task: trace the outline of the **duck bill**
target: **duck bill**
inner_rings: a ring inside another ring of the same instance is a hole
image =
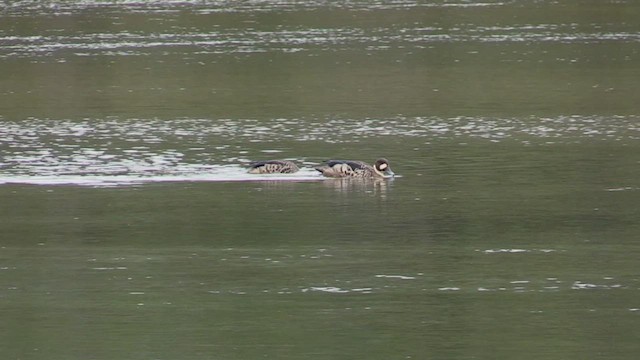
[[[395,173],[389,168],[387,168],[384,173],[386,175],[384,176],[390,177],[394,177],[395,175]]]

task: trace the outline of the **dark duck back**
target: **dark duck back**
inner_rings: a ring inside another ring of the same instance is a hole
[[[252,163],[249,168],[248,173],[255,174],[263,174],[286,173],[294,173],[299,170],[296,164],[291,161],[285,160],[268,160],[266,161],[261,161]]]
[[[381,158],[376,161],[373,166],[361,161],[345,160],[329,160],[324,164],[315,168],[318,171],[327,177],[345,178],[381,178],[395,176],[389,165],[388,160]]]

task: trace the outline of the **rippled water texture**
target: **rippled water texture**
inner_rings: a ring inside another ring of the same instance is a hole
[[[362,27],[355,26],[311,27],[301,24],[280,24],[269,30],[251,26],[257,21],[247,21],[239,27],[224,27],[217,24],[209,24],[215,31],[202,31],[201,23],[171,26],[170,32],[147,33],[130,29],[125,17],[141,14],[173,19],[187,12],[196,19],[218,13],[235,14],[247,14],[331,11],[356,15],[361,12],[382,11],[424,12],[456,9],[474,14],[477,8],[492,12],[515,6],[529,11],[527,4],[518,5],[511,2],[492,1],[456,2],[443,1],[433,2],[397,1],[360,2],[340,1],[331,3],[310,1],[300,2],[278,1],[250,2],[224,1],[151,1],[147,2],[125,1],[115,4],[97,1],[17,1],[5,5],[5,12],[14,17],[28,16],[34,11],[55,16],[72,16],[78,12],[99,11],[114,19],[113,27],[107,32],[96,31],[72,32],[62,28],[52,29],[45,35],[28,34],[22,35],[3,34],[1,57],[28,56],[43,56],[60,53],[78,56],[111,55],[152,55],[159,50],[169,53],[192,52],[196,54],[255,53],[271,51],[292,52],[317,50],[340,51],[358,49],[369,51],[387,51],[391,49],[403,49],[410,54],[412,50],[421,49],[440,43],[477,42],[575,43],[579,44],[609,42],[639,42],[640,36],[632,23],[607,24],[546,23],[503,25],[475,22],[428,26],[418,20],[412,23],[393,23]],[[575,62],[581,59],[562,59],[557,60]],[[552,4],[564,11],[562,4]],[[540,11],[539,7],[534,5],[531,10]]]
[[[637,141],[640,135],[640,119],[636,117],[605,117],[564,116],[559,118],[499,119],[462,117],[449,119],[433,118],[407,118],[352,120],[346,119],[274,119],[266,121],[234,119],[193,119],[163,120],[153,119],[107,120],[91,119],[76,121],[31,119],[20,122],[7,122],[0,124],[0,131],[3,135],[0,183],[21,182],[44,184],[73,183],[87,185],[112,185],[156,181],[225,181],[278,179],[274,176],[260,177],[245,174],[247,165],[256,159],[247,158],[253,147],[262,147],[259,153],[261,158],[278,157],[283,151],[279,149],[282,142],[291,141],[303,150],[305,143],[356,143],[370,139],[385,138],[401,141],[405,138],[417,143],[428,144],[434,141],[449,141],[463,142],[477,138],[492,142],[515,141],[524,144],[574,143],[586,140],[611,141],[626,144]],[[309,154],[302,154],[295,159],[308,166],[297,174],[277,177],[290,180],[310,180],[319,178],[312,167],[319,159],[308,160]]]
[[[640,275],[638,271],[640,200],[640,2],[634,0],[502,1],[484,0],[262,1],[0,0],[0,359],[66,360],[73,359],[381,359],[582,359],[625,360],[637,358],[640,333]],[[312,167],[328,159],[373,160],[385,156],[398,177],[358,182],[324,178]],[[294,160],[302,170],[294,174],[256,176],[245,172],[250,162],[275,158]]]

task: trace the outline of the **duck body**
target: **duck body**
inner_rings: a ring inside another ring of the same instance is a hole
[[[249,168],[248,173],[255,174],[263,174],[286,173],[296,173],[299,169],[296,164],[291,161],[285,160],[266,160],[252,163]]]
[[[326,177],[341,178],[385,178],[394,176],[387,160],[383,158],[376,160],[373,166],[361,161],[347,160],[328,160],[325,164],[314,168]]]

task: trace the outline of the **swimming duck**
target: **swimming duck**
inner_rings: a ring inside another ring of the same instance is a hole
[[[367,164],[361,161],[341,160],[329,160],[325,164],[314,168],[327,177],[332,177],[341,178],[345,177],[364,178],[378,178],[393,177],[394,173],[389,166],[388,159],[381,158],[375,161],[373,166]]]
[[[296,164],[291,161],[285,160],[268,160],[266,161],[261,161],[252,163],[249,168],[248,173],[255,174],[262,174],[285,173],[294,173],[299,170]]]

